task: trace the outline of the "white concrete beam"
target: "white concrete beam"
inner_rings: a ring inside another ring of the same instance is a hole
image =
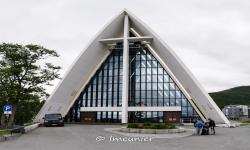
[[[155,111],[164,112],[177,111],[181,111],[181,107],[179,106],[172,106],[168,107],[164,106],[165,107],[127,107],[127,111],[132,111],[130,112],[139,111]],[[99,111],[104,112],[120,112],[122,111],[122,107],[81,107],[80,110],[82,112],[101,112]]]
[[[130,42],[138,42],[142,41],[151,42],[153,41],[153,37],[149,36],[143,36],[139,37],[129,37],[128,40]]]
[[[128,15],[125,15],[124,20],[124,31],[123,48],[123,74],[122,91],[122,123],[127,123],[128,121],[128,109],[127,111],[128,105],[128,94],[129,76],[129,44],[128,40],[129,34],[129,20]]]
[[[142,41],[151,42],[153,41],[153,38],[150,36],[144,36],[140,37],[129,37],[126,39],[130,42],[138,42]],[[106,39],[102,39],[98,41],[104,44],[114,44],[119,42],[123,42],[124,38],[110,38]]]
[[[164,106],[165,107],[128,107],[128,111],[161,111],[165,112],[174,111],[181,111],[181,107],[179,106],[172,106],[168,107]]]
[[[106,39],[102,39],[98,41],[102,43],[105,44],[112,44],[120,42],[123,42],[124,38],[110,38]]]
[[[105,112],[111,112],[109,111],[113,112],[117,112],[120,111],[118,112],[122,111],[122,107],[81,107],[80,110],[82,112],[100,112],[98,111]]]

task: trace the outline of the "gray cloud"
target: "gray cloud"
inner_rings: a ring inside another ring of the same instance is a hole
[[[128,9],[140,18],[166,41],[190,69],[205,88],[209,91],[215,91],[240,85],[250,85],[250,80],[249,76],[250,70],[250,63],[248,63],[250,52],[250,45],[249,41],[250,37],[250,2],[246,0],[212,0],[208,1],[192,0],[188,1],[182,0],[171,1],[161,0],[150,0],[146,1],[136,0],[109,0],[103,1],[93,0],[89,1],[75,0],[45,0],[41,1],[27,0],[25,1],[12,0],[8,1],[1,1],[0,10],[0,42],[33,43],[40,44],[48,48],[57,50],[61,55],[60,59],[52,61],[62,65],[63,68],[62,73],[63,75],[76,57],[98,31],[114,16],[124,8]],[[50,91],[55,87],[52,87],[48,89]]]

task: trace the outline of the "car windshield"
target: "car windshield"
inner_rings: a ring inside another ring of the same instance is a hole
[[[47,119],[58,119],[62,118],[61,114],[46,114],[45,117]]]

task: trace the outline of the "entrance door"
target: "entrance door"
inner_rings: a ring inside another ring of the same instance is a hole
[[[81,112],[81,123],[95,123],[96,121],[96,112]]]
[[[164,122],[167,123],[180,123],[181,113],[181,111],[172,111],[170,112],[164,112]]]

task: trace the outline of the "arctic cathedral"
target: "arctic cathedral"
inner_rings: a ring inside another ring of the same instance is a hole
[[[213,119],[218,123],[228,124],[230,123],[212,99],[193,75],[170,47],[163,41],[148,27],[140,20],[128,11],[125,10],[120,13],[108,24],[104,28],[82,52],[72,65],[61,82],[54,91],[38,114],[35,119],[36,122],[42,122],[43,115],[51,113],[61,113],[65,118],[65,122],[74,122],[86,124],[109,123],[126,123],[145,122],[168,123],[180,123],[191,122],[195,118],[200,118],[205,121],[209,118]]]

